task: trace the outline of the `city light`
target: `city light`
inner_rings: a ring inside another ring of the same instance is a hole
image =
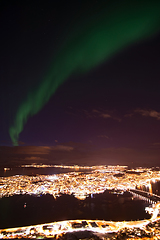
[[[127,166],[91,166],[93,167],[85,166],[77,166],[47,165],[47,167],[54,167],[74,169],[78,169],[78,171],[72,171],[67,173],[63,173],[50,175],[38,175],[34,176],[20,175],[5,177],[0,177],[0,197],[7,197],[19,194],[28,194],[32,195],[50,194],[56,198],[63,194],[73,195],[78,199],[83,200],[90,195],[102,193],[107,189],[120,190],[119,195],[126,191],[130,192],[133,196],[143,198],[141,199],[146,200],[150,203],[150,207],[146,207],[146,211],[151,215],[150,219],[146,219],[138,221],[130,221],[116,222],[96,220],[72,220],[59,222],[47,223],[38,225],[8,229],[4,229],[0,230],[0,238],[35,238],[35,236],[44,237],[50,237],[59,236],[68,232],[89,230],[95,232],[102,233],[117,232],[117,234],[122,231],[133,231],[137,234],[140,234],[139,231],[143,231],[147,234],[160,234],[159,230],[154,228],[154,223],[160,222],[159,212],[160,208],[160,197],[152,193],[152,182],[160,181],[160,171],[154,171],[154,169],[146,168],[128,169]],[[38,165],[34,164],[34,167],[46,167],[46,165]],[[33,167],[33,165],[24,165],[20,167]],[[81,169],[86,170],[84,173]],[[152,228],[148,226],[152,224]]]

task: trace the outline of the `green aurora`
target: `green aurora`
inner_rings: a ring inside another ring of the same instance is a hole
[[[18,145],[19,134],[23,131],[24,126],[27,122],[28,118],[38,113],[56,91],[58,87],[74,73],[84,73],[92,69],[129,45],[152,36],[160,30],[160,1],[118,1],[111,4],[112,5],[107,5],[100,11],[88,19],[83,16],[83,20],[73,26],[71,33],[67,35],[65,42],[59,47],[59,50],[46,76],[37,87],[36,90],[31,90],[28,94],[26,98],[20,105],[16,113],[13,124],[9,129],[9,132],[13,145]]]

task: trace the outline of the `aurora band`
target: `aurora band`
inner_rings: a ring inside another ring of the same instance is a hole
[[[9,132],[13,145],[18,145],[19,134],[23,131],[24,126],[29,118],[39,112],[48,101],[62,83],[68,79],[71,74],[80,73],[84,73],[92,69],[129,45],[152,36],[158,32],[160,28],[160,1],[151,0],[153,1],[125,1],[116,1],[108,5],[95,15],[86,20],[84,16],[81,22],[74,25],[71,33],[67,35],[66,41],[60,46],[56,56],[45,78],[40,83],[35,90],[31,90],[18,108],[12,125],[9,129]]]

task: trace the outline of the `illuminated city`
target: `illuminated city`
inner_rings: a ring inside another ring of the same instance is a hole
[[[52,194],[56,199],[61,193],[70,195],[73,194],[77,198],[81,199],[85,199],[89,194],[94,194],[103,192],[107,189],[120,189],[124,191],[131,189],[140,188],[144,186],[148,192],[152,193],[151,182],[160,181],[160,171],[154,171],[150,168],[142,168],[127,170],[127,166],[97,166],[89,167],[67,166],[55,165],[55,167],[66,168],[70,168],[89,169],[91,170],[88,174],[83,172],[71,172],[63,174],[47,175],[28,176],[20,175],[13,176],[0,178],[0,197],[9,196],[16,194],[36,194],[34,195],[43,194]],[[30,167],[46,167],[46,165],[30,165]],[[116,176],[116,174],[122,174],[121,177]],[[28,165],[25,167],[29,167]]]
[[[81,220],[71,220],[40,224],[41,225],[33,225],[25,227],[19,227],[0,230],[0,238],[4,239],[11,238],[34,238],[39,236],[43,238],[56,237],[58,238],[64,236],[67,232],[84,231],[90,231],[96,234],[117,234],[117,236],[125,232],[129,235],[140,236],[148,237],[156,240],[160,234],[160,227],[159,229],[160,221],[160,197],[152,192],[152,182],[160,181],[160,171],[156,171],[152,168],[142,168],[130,169],[126,166],[104,166],[106,165],[88,167],[90,166],[41,165],[33,164],[32,165],[20,166],[24,168],[42,168],[51,167],[73,169],[73,170],[78,169],[78,172],[76,171],[51,175],[38,175],[34,176],[20,175],[0,178],[0,197],[9,197],[15,195],[34,195],[38,196],[42,194],[48,194],[53,195],[54,198],[58,198],[62,194],[73,195],[77,198],[82,201],[90,196],[92,197],[96,194],[102,193],[107,189],[113,190],[111,191],[116,194],[118,190],[120,195],[127,191],[131,193],[134,198],[140,198],[148,202],[149,206],[145,209],[150,215],[150,219],[139,220],[135,221],[126,221],[120,222],[96,220],[89,220],[85,219]],[[81,172],[81,168],[87,170],[87,172]]]

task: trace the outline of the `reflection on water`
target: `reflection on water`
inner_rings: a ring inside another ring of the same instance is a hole
[[[91,197],[91,196],[82,201],[77,199],[73,196],[65,195],[60,196],[59,198],[55,199],[50,195],[43,195],[39,197],[34,196],[24,195],[13,196],[8,198],[4,198],[0,199],[0,211],[1,215],[0,220],[0,228],[4,228],[29,225],[34,224],[44,223],[62,220],[73,219],[100,219],[117,221],[130,220],[135,220],[139,219],[150,218],[150,216],[145,212],[145,208],[148,204],[143,201],[139,200],[132,200],[132,195],[126,191],[123,195],[118,194],[114,194],[107,190],[102,194],[96,194]]]

